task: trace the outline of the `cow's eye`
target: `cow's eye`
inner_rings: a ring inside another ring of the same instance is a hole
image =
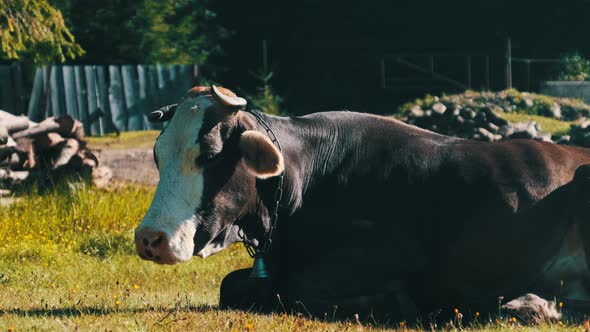
[[[196,165],[200,167],[203,167],[215,160],[217,155],[215,152],[204,152],[206,153],[201,153],[196,159]]]

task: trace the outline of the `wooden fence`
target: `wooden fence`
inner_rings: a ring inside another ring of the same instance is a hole
[[[21,66],[15,65],[0,65],[0,109],[16,114],[26,114],[32,121],[40,121],[47,117],[54,116],[69,115],[81,121],[84,125],[85,132],[90,135],[100,135],[113,132],[152,129],[159,129],[160,125],[147,122],[147,114],[160,107],[177,102],[191,87],[196,77],[196,66],[192,65],[63,65],[55,65],[35,69],[31,87],[25,87]]]

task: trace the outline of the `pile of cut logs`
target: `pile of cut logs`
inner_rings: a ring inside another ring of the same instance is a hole
[[[32,180],[54,180],[59,177],[75,175],[86,178],[91,178],[96,185],[103,186],[107,184],[111,176],[110,170],[103,167],[98,168],[98,160],[94,154],[87,149],[82,123],[68,116],[50,117],[38,123],[32,122],[25,116],[17,116],[0,110],[0,184],[8,186]]]

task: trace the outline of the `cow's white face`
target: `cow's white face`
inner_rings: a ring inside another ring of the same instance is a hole
[[[210,95],[193,96],[189,93],[180,103],[168,125],[158,138],[154,148],[154,156],[160,172],[160,180],[151,204],[141,223],[134,232],[137,251],[141,258],[164,264],[173,264],[188,260],[194,255],[206,257],[222,250],[232,243],[238,242],[237,226],[233,225],[234,221],[244,216],[255,192],[255,177],[262,178],[278,174],[283,170],[282,156],[264,134],[240,127],[238,119],[240,112],[221,104]]]
[[[169,242],[169,257],[159,257],[165,263],[172,263],[189,260],[193,256],[194,244],[193,240],[196,230],[197,222],[195,213],[199,209],[203,195],[204,181],[203,170],[196,165],[195,160],[200,154],[200,146],[197,141],[197,134],[203,125],[204,110],[214,102],[209,98],[201,97],[196,103],[182,103],[177,109],[175,115],[158,139],[154,148],[160,174],[160,180],[151,205],[136,232],[142,229],[150,229],[158,232],[162,232]],[[156,253],[145,250],[142,254],[151,259]]]

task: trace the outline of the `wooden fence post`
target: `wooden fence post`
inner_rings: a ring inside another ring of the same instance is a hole
[[[52,114],[55,116],[61,116],[66,115],[63,80],[63,74],[60,66],[53,65],[51,66],[50,79],[50,92],[51,96],[50,98]]]
[[[105,71],[106,71],[105,66],[95,66],[95,73],[97,81],[98,98],[99,108],[103,111],[103,115],[100,119],[101,129],[101,134],[115,132],[119,133],[118,128],[114,125],[110,108],[109,94],[107,80]]]
[[[75,74],[75,70],[73,66],[62,66],[63,76],[65,99],[66,113],[70,116],[75,119],[79,118],[77,105],[76,86]]]
[[[90,127],[87,121],[88,115],[87,89],[86,84],[86,78],[85,71],[83,66],[78,65],[74,67],[75,80],[76,88],[76,95],[78,114],[78,120],[83,123],[85,133],[90,136]]]
[[[148,128],[149,126],[146,114],[154,109],[152,103],[151,96],[148,91],[149,85],[149,78],[147,72],[147,65],[137,65],[138,81],[138,109],[142,116],[142,124],[143,128]]]
[[[85,66],[84,68],[86,79],[87,96],[88,108],[88,116],[86,119],[90,128],[90,135],[101,135],[100,126],[100,122],[99,118],[94,113],[98,111],[97,94],[97,89],[96,85],[97,81],[95,75],[94,66]]]
[[[124,94],[128,115],[128,130],[143,130],[143,114],[141,111],[138,98],[138,76],[136,66],[130,65],[123,65],[121,69],[123,81]]]
[[[160,101],[163,106],[171,104],[170,101],[168,88],[169,84],[168,73],[165,66],[157,63],[156,67],[158,83],[158,92]]]
[[[27,115],[31,121],[39,122],[44,118],[43,114],[44,112],[43,101],[45,97],[44,90],[44,67],[39,67],[35,69],[33,85],[31,96],[27,110]]]
[[[120,131],[124,131],[128,130],[128,125],[127,112],[125,106],[124,94],[123,89],[123,84],[121,76],[121,72],[119,66],[114,65],[110,65],[109,68],[110,83],[109,92],[109,98],[112,117],[113,121],[115,125]]]
[[[151,97],[152,104],[151,105],[151,109],[146,111],[150,112],[161,107],[166,105],[162,105],[159,97],[158,88],[158,79],[156,71],[156,67],[153,65],[149,65],[147,68],[148,83],[147,92]],[[148,122],[148,128],[153,129],[162,129],[162,123],[156,123]]]

